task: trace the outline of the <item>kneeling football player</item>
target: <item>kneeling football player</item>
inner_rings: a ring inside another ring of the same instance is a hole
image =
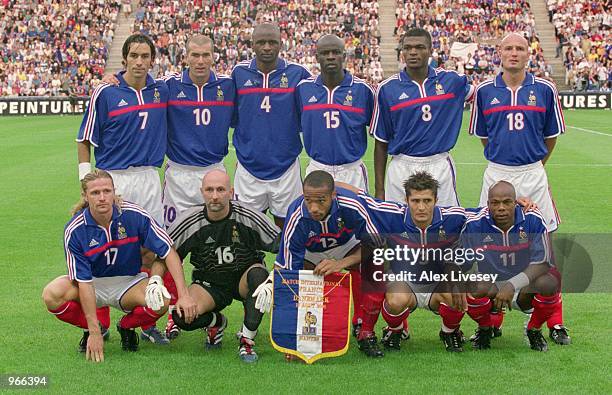
[[[495,285],[481,283],[472,294],[478,300],[487,302],[489,298],[493,299],[493,311],[500,311],[505,307],[509,309],[517,308],[531,315],[526,328],[526,334],[532,350],[547,351],[547,345],[540,328],[558,308],[561,302],[559,290],[560,274],[551,263],[549,236],[542,216],[538,210],[529,210],[525,212],[516,203],[514,186],[506,181],[500,181],[489,189],[487,206],[467,221],[461,237],[461,242],[464,247],[483,250],[483,259],[478,261],[478,273],[497,274]],[[477,330],[472,342],[480,342],[481,331]],[[489,312],[483,310],[481,319],[485,319]]]
[[[173,311],[173,320],[181,329],[190,331],[202,328],[207,330],[206,348],[220,348],[227,320],[221,311],[236,299],[242,301],[244,308],[244,322],[239,337],[239,358],[245,362],[255,362],[258,358],[254,348],[254,340],[263,315],[255,306],[254,292],[260,284],[264,283],[269,274],[264,262],[264,251],[278,252],[280,230],[270,219],[260,212],[240,202],[231,199],[234,193],[227,173],[221,170],[212,170],[203,177],[201,189],[204,201],[204,205],[198,205],[186,210],[171,226],[169,232],[175,243],[174,245],[181,259],[191,254],[190,261],[194,268],[189,293],[194,299],[197,306],[197,316],[192,320],[181,317],[180,311]]]
[[[122,201],[115,193],[114,183],[110,174],[102,170],[95,170],[85,175],[81,182],[82,198],[73,210],[73,216],[64,229],[64,245],[69,275],[58,277],[47,285],[43,292],[43,299],[49,311],[62,320],[85,330],[78,350],[86,353],[86,358],[99,363],[104,360],[103,340],[108,338],[109,315],[107,306],[112,306],[127,313],[116,326],[121,338],[122,349],[126,351],[138,351],[138,339],[134,328],[153,325],[167,310],[170,296],[162,283],[161,277],[167,268],[176,282],[179,299],[177,303],[186,321],[194,318],[196,305],[189,295],[184,280],[181,262],[166,231],[157,224],[146,211],[134,204]],[[146,248],[161,257],[153,265],[150,277],[140,271],[142,263],[141,248]]]

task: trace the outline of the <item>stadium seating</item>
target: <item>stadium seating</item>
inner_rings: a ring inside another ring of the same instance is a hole
[[[466,74],[475,83],[489,78],[497,72],[500,65],[500,60],[496,50],[495,43],[509,32],[524,32],[530,43],[530,59],[528,64],[530,71],[538,75],[550,73],[550,68],[544,59],[535,28],[535,21],[530,9],[529,2],[525,0],[508,0],[504,1],[482,0],[462,0],[458,1],[444,0],[398,0],[396,11],[396,32],[399,36],[405,29],[413,27],[425,27],[432,34],[434,53],[434,64],[449,69],[454,69]],[[470,53],[464,58],[451,56],[451,46],[454,42],[469,43],[478,43],[478,48],[474,53]]]
[[[610,52],[612,48],[610,44],[610,27],[612,23],[612,14],[606,12],[604,2],[600,0],[547,0],[549,19],[555,27],[555,32],[558,42],[557,55],[562,56],[566,69],[566,82],[572,89],[581,91],[592,90],[612,90],[612,62],[610,58]]]
[[[189,34],[200,32],[214,37],[216,48],[216,68],[219,72],[229,74],[235,63],[253,57],[250,38],[255,22],[274,21],[280,24],[282,37],[281,56],[304,65],[314,72],[318,73],[313,43],[323,34],[336,33],[345,39],[347,51],[347,69],[356,75],[371,82],[381,81],[383,73],[379,54],[378,5],[377,1],[343,1],[321,0],[315,7],[312,1],[257,2],[244,0],[240,1],[184,2],[166,0],[162,1],[144,0],[141,8],[136,10],[136,18],[133,31],[148,34],[154,39],[161,54],[156,61],[153,74],[159,76],[180,69],[184,54],[184,43]]]
[[[88,95],[103,74],[106,62],[108,50],[112,40],[120,4],[120,0],[80,0],[38,1],[14,0],[0,2],[0,34],[2,41],[0,48],[0,96],[57,96],[73,94],[78,95]]]

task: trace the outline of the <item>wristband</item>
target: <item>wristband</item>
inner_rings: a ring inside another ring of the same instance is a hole
[[[83,162],[78,165],[79,180],[83,180],[86,175],[92,171],[92,167],[90,162]]]
[[[529,284],[530,281],[527,275],[523,272],[522,272],[508,280],[509,284],[510,283],[514,286],[515,290],[521,289],[525,287]]]

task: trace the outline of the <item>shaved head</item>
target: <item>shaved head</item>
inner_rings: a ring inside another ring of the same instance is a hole
[[[510,42],[514,43],[518,41],[522,43],[526,46],[529,46],[527,39],[522,35],[518,33],[514,32],[507,34],[501,41],[500,44],[502,46],[507,43]]]
[[[230,207],[230,201],[233,196],[233,189],[231,186],[229,175],[223,170],[215,169],[205,174],[202,180],[201,192],[207,211],[207,215],[210,220],[219,220],[229,215]]]
[[[253,31],[253,41],[256,41],[257,37],[262,35],[263,34],[269,35],[267,34],[275,35],[280,41],[280,29],[277,23],[263,23],[256,26],[255,27]]]
[[[344,49],[345,43],[344,45],[344,41],[337,36],[332,34],[328,34],[323,36],[318,40],[316,46],[318,51],[322,46],[331,46],[339,48]]]
[[[496,183],[489,188],[488,197],[490,201],[492,198],[496,198],[511,197],[514,201],[516,198],[516,194],[514,186],[510,183],[502,180]]]
[[[210,184],[215,184],[224,185],[229,191],[230,187],[230,177],[224,170],[214,169],[209,172],[203,177],[202,182],[202,187],[204,188]]]

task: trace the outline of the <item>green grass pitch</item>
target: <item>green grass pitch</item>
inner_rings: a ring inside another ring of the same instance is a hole
[[[223,350],[205,352],[202,332],[184,333],[169,346],[163,348],[143,342],[138,353],[121,352],[118,333],[113,329],[110,342],[105,345],[105,363],[98,365],[86,362],[75,350],[82,332],[56,319],[44,309],[40,295],[45,283],[66,271],[62,247],[62,228],[69,218],[68,211],[78,198],[75,136],[81,116],[49,117],[3,117],[0,126],[0,177],[3,193],[0,209],[3,225],[0,229],[0,265],[2,276],[0,291],[0,374],[48,374],[51,392],[88,393],[190,392],[211,393],[309,392],[424,393],[612,393],[610,358],[612,354],[610,309],[612,293],[568,294],[564,296],[565,319],[574,343],[564,348],[549,342],[549,353],[530,351],[522,336],[524,315],[513,311],[506,318],[503,337],[493,341],[493,350],[478,353],[468,348],[460,355],[446,353],[438,339],[439,318],[420,310],[411,316],[412,339],[405,343],[400,353],[389,353],[383,360],[368,360],[359,353],[353,341],[346,356],[321,361],[311,366],[285,362],[281,354],[272,349],[268,337],[269,320],[266,315],[257,342],[260,361],[251,367],[241,363],[237,356],[237,342],[232,336],[241,326],[241,304],[235,302],[226,312],[230,321]],[[612,233],[612,213],[610,209],[612,190],[612,134],[609,111],[565,111],[568,132],[558,140],[557,148],[547,168],[553,193],[563,220],[560,233]],[[453,153],[458,166],[458,186],[463,205],[470,206],[477,204],[485,162],[479,140],[466,136],[467,112],[461,137]],[[609,288],[611,277],[609,268],[596,266],[594,277]],[[476,324],[466,317],[463,328],[466,334],[471,334]],[[235,155],[232,150],[226,161],[227,168],[234,172]],[[371,148],[365,158],[373,177]],[[116,310],[111,318],[115,323],[120,315]]]

